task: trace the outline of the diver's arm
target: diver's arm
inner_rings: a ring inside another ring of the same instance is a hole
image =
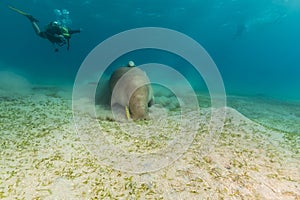
[[[80,33],[81,31],[81,29],[76,29],[78,30],[68,30],[69,34]]]

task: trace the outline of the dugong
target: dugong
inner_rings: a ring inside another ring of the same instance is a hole
[[[148,109],[154,102],[153,93],[148,76],[146,74],[144,71],[136,67],[120,67],[113,72],[110,78],[109,82],[109,86],[112,93],[111,100],[111,105],[118,104],[125,107],[127,116],[129,119],[129,112],[133,120],[144,119],[149,119],[148,113]]]

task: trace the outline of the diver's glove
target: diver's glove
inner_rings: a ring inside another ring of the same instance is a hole
[[[39,22],[39,20],[38,20],[31,15],[26,15],[27,18],[32,22]]]

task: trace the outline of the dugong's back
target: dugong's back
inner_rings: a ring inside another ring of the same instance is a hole
[[[109,83],[110,90],[113,91],[113,89],[115,86],[118,80],[127,72],[132,68],[126,67],[121,67],[119,68],[116,70],[115,70],[111,76]]]

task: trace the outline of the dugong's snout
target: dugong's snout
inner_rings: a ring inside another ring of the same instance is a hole
[[[131,116],[133,120],[145,120],[149,119],[149,115],[148,110],[149,112],[148,105],[149,99],[148,101],[149,87],[147,86],[142,86],[136,90],[130,98],[129,105],[129,109],[131,113]]]
[[[138,106],[135,105],[131,106],[131,116],[133,120],[147,120],[149,119],[148,108],[147,108],[143,106]]]

